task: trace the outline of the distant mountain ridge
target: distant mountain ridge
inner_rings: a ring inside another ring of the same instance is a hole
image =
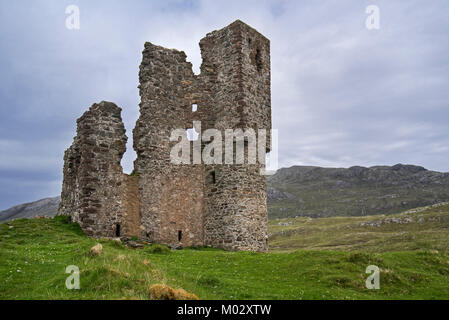
[[[288,168],[281,168],[274,175],[267,178],[268,213],[270,219],[301,216],[318,217],[343,216],[356,216],[397,213],[410,209],[429,205],[441,202],[449,201],[449,173],[444,173],[428,170],[421,166],[397,164],[393,166],[380,166],[366,167],[356,166],[348,168],[326,168],[314,166],[295,166]],[[19,218],[32,218],[36,216],[52,216],[56,215],[60,199],[59,196],[18,205],[6,210],[0,211],[0,223]]]
[[[361,216],[365,215],[397,213],[409,209],[446,201],[449,201],[449,173],[444,173],[428,170],[421,166],[398,164],[393,166],[380,166],[366,167],[356,166],[348,168],[326,168],[311,166],[297,166],[279,169],[274,175],[267,178],[267,190],[269,213],[270,218],[303,216],[318,217],[341,216]]]
[[[0,223],[2,223],[11,220],[23,218],[33,218],[37,216],[48,216],[52,217],[56,215],[58,209],[60,198],[59,196],[56,197],[46,198],[33,202],[21,204],[2,211],[0,211]]]

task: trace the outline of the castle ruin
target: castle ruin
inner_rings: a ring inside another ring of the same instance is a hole
[[[268,39],[238,19],[223,29],[209,33],[200,42],[202,62],[200,75],[194,74],[184,52],[145,43],[139,75],[140,116],[133,131],[133,146],[137,154],[132,175],[123,174],[120,162],[125,151],[127,139],[120,108],[113,103],[103,101],[94,105],[77,120],[77,134],[64,156],[64,175],[59,214],[71,216],[72,220],[78,222],[87,235],[98,237],[135,236],[153,242],[176,246],[200,246],[204,245],[232,250],[266,251],[268,247],[266,187],[265,176],[260,174],[261,164],[175,164],[170,161],[170,151],[176,142],[170,140],[170,133],[177,128],[190,129],[195,120],[201,122],[200,133],[212,127],[223,132],[227,129],[271,129],[270,72],[270,44]],[[270,151],[270,142],[267,138],[265,153]]]

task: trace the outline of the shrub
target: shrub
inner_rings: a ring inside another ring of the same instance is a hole
[[[111,247],[119,249],[123,249],[127,247],[120,241],[112,240],[110,240],[107,242]]]
[[[66,224],[70,224],[72,221],[71,222],[71,217],[69,216],[61,215],[57,215],[53,218],[54,220],[54,221]]]
[[[369,254],[356,252],[357,253],[351,253],[348,258],[348,261],[352,263],[356,263],[365,264],[369,263],[370,259],[370,256],[368,255]]]
[[[152,244],[152,245],[145,248],[145,251],[152,254],[167,254],[171,251],[170,250],[167,246],[159,244]]]
[[[150,299],[155,300],[200,300],[195,294],[188,292],[183,289],[179,288],[180,289],[174,289],[166,285],[160,284],[154,284],[149,289],[149,293]]]
[[[211,276],[203,276],[205,277],[201,277],[198,281],[199,284],[203,286],[210,287],[218,286],[220,284],[220,280],[218,278]]]

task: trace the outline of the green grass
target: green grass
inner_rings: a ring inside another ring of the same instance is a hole
[[[314,219],[302,217],[272,220],[269,223],[270,235],[270,249],[277,251],[288,251],[300,249],[305,250],[335,250],[373,252],[404,251],[417,250],[438,250],[444,253],[449,254],[449,204],[419,209],[419,212],[407,211],[401,214],[358,217],[341,217],[319,218]],[[379,226],[361,225],[368,222],[391,221],[393,218],[404,223],[383,223]]]
[[[449,299],[449,256],[447,252],[434,250],[431,246],[416,250],[386,252],[382,246],[378,253],[371,248],[365,252],[339,249],[335,251],[325,250],[302,250],[264,253],[230,252],[207,248],[195,248],[171,251],[160,245],[148,246],[142,249],[131,249],[114,241],[94,239],[84,236],[77,224],[69,224],[63,216],[52,219],[17,220],[9,223],[13,228],[5,224],[0,224],[0,299],[116,299],[129,298],[148,299],[148,287],[156,283],[161,283],[192,292],[202,299],[403,299]],[[369,290],[365,288],[365,268],[372,263],[381,269],[380,290]],[[67,290],[65,284],[67,265],[77,265],[80,269],[81,290]],[[103,253],[99,256],[89,256],[89,249],[99,241],[103,246]],[[272,232],[281,231],[279,226],[271,225]],[[349,222],[341,220],[333,227],[342,226]],[[287,226],[286,230],[295,230],[296,226]],[[326,223],[318,220],[316,228]]]

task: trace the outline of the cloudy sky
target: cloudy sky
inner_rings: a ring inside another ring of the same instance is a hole
[[[138,69],[144,42],[149,41],[166,47],[184,50],[198,73],[201,60],[198,42],[208,32],[224,27],[239,18],[271,39],[273,127],[279,130],[279,166],[312,165],[335,167],[389,165],[400,163],[417,164],[436,171],[449,171],[449,32],[449,1],[334,0],[270,1],[192,1],[63,1],[59,0],[21,1],[0,0],[0,210],[16,204],[59,194],[62,180],[63,152],[70,145],[75,134],[75,121],[92,103],[104,100],[112,101],[121,107],[129,139],[128,150],[122,162],[125,172],[130,172],[135,155],[132,149],[132,129],[138,116]],[[80,30],[66,29],[66,6],[76,4],[80,11]],[[365,25],[368,15],[365,11],[368,5],[377,5],[380,11],[380,29],[368,30]]]

